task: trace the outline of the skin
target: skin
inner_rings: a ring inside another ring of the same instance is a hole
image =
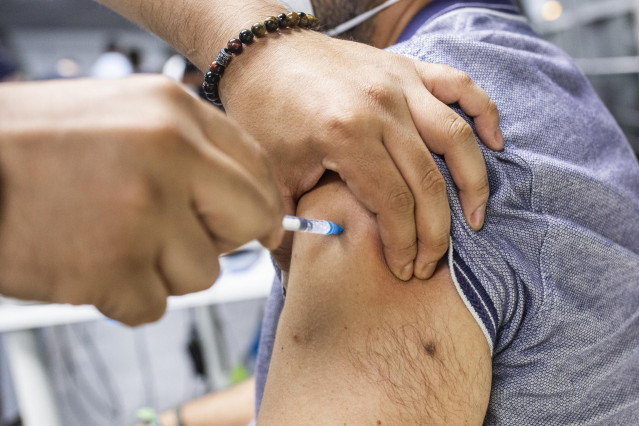
[[[298,198],[314,187],[326,169],[337,172],[360,201],[376,215],[388,267],[399,279],[429,278],[446,250],[450,223],[450,214],[443,179],[434,163],[430,151],[445,155],[460,191],[466,217],[474,229],[481,229],[489,190],[484,161],[471,128],[444,104],[457,102],[475,119],[478,132],[483,142],[494,150],[503,148],[497,109],[484,92],[465,74],[440,65],[424,64],[350,41],[332,39],[314,32],[297,29],[260,39],[233,60],[220,83],[220,93],[227,113],[259,141],[272,164],[289,213],[293,213]],[[230,36],[260,19],[283,9],[275,0],[256,0],[239,2],[200,0],[177,2],[170,0],[101,0],[104,4],[159,35],[177,48],[202,70],[208,69],[209,63]]]
[[[344,224],[346,231],[340,236],[328,237],[296,233],[284,309],[280,318],[264,396],[258,420],[259,425],[282,424],[292,425],[313,424],[457,424],[480,425],[487,409],[491,383],[491,357],[486,339],[455,289],[446,262],[441,262],[432,278],[426,283],[420,280],[400,281],[385,268],[381,243],[374,216],[352,195],[344,183],[334,175],[324,179],[316,189],[303,197],[298,206],[298,214],[321,217]]]
[[[351,39],[380,48],[385,48],[395,43],[399,38],[403,31],[417,13],[432,0],[403,0],[384,10],[374,17],[339,37]],[[316,14],[328,28],[332,28],[382,4],[385,0],[363,0],[353,1],[327,0],[312,0],[313,7]]]
[[[245,426],[250,423],[254,416],[255,394],[255,379],[251,378],[226,390],[208,395],[182,405],[181,412],[183,423],[189,426]],[[162,426],[178,426],[178,420],[174,409],[162,414],[159,419]]]
[[[0,104],[12,107],[0,109],[0,166],[2,181],[2,208],[0,224],[0,294],[31,300],[95,305],[106,315],[130,325],[156,320],[164,313],[167,295],[177,295],[209,288],[219,273],[218,256],[254,238],[262,238],[265,244],[275,248],[281,240],[282,203],[273,175],[255,141],[208,104],[193,97],[166,78],[145,76],[98,84],[90,80],[60,82],[4,84],[0,89]]]
[[[299,215],[327,218],[345,226],[345,234],[329,238],[299,233],[294,236],[292,259],[281,249],[280,264],[290,264],[290,271],[283,273],[288,296],[279,323],[258,424],[349,424],[421,424],[444,425],[455,424],[482,425],[489,401],[491,385],[491,355],[486,339],[456,290],[446,262],[441,261],[428,283],[415,279],[402,283],[384,267],[382,242],[373,217],[336,175],[327,175],[317,187],[301,199],[297,211]],[[399,9],[390,9],[362,32],[380,40],[391,40],[397,31],[387,24],[386,18],[396,22]],[[399,4],[411,9],[408,1]],[[315,6],[329,2],[317,0]]]

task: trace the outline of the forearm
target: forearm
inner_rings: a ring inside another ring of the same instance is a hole
[[[208,69],[210,63],[217,53],[226,43],[228,39],[238,35],[241,29],[248,28],[259,20],[285,10],[283,5],[276,0],[184,0],[180,1],[170,0],[96,0],[135,23],[159,36],[183,54],[202,70]]]
[[[184,425],[195,426],[201,425],[212,426],[220,425],[229,426],[237,425],[242,426],[246,425],[253,419],[255,400],[255,379],[251,378],[235,386],[220,392],[207,395],[182,405],[181,412]],[[174,411],[170,411],[163,414],[160,419],[162,426],[179,425]]]

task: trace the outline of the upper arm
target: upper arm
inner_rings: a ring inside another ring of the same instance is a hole
[[[329,219],[345,225],[345,233],[338,237],[296,234],[285,306],[280,320],[259,420],[259,424],[465,424],[481,424],[488,404],[491,380],[491,360],[489,347],[482,332],[456,291],[446,264],[442,262],[433,278],[427,281],[413,280],[407,283],[397,280],[385,265],[374,216],[362,207],[339,180],[331,178],[302,199],[298,207],[298,214],[308,217]]]

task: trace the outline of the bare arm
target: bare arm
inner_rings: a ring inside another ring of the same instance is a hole
[[[243,382],[220,392],[212,393],[182,405],[181,412],[183,423],[190,426],[246,426],[254,418],[255,396],[255,378],[250,378]],[[160,425],[165,426],[175,426],[179,424],[175,411],[164,412],[160,417]]]
[[[491,360],[488,346],[482,333],[456,292],[446,265],[441,263],[432,279],[427,282],[412,280],[406,283],[397,280],[385,269],[378,236],[372,219],[340,181],[331,179],[301,200],[298,213],[313,217],[329,218],[345,225],[346,232],[338,238],[296,235],[285,306],[280,322],[258,424],[481,424],[487,407],[491,382]]]
[[[206,0],[97,0],[101,3],[162,38],[185,55],[202,70],[208,69],[210,63],[218,51],[226,44],[227,40],[244,28],[285,8],[276,0],[260,0],[238,1]]]

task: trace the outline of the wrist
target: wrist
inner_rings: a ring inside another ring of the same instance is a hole
[[[325,45],[331,38],[315,31],[294,29],[280,36],[266,36],[246,48],[246,53],[235,58],[225,72],[219,86],[220,96],[228,114],[230,105],[238,92],[252,94],[259,90],[266,94],[271,82],[281,77],[287,68],[293,73],[300,74],[300,70],[295,68],[295,63],[292,58],[311,56],[315,53],[312,46]]]
[[[225,47],[220,51],[211,65],[210,71],[205,74],[202,89],[208,100],[217,105],[222,105],[219,94],[220,81],[226,72],[228,67],[238,61],[234,58],[246,57],[243,52],[255,53],[255,49],[249,49],[254,45],[262,45],[272,38],[281,39],[291,37],[293,34],[317,29],[319,25],[319,20],[311,14],[291,12],[283,12],[275,16],[271,16],[257,22],[250,27],[240,30],[237,37],[230,38]],[[242,64],[238,64],[235,69]]]
[[[285,10],[284,6],[276,0],[247,0],[242,2],[217,0],[188,0],[177,2],[173,0],[97,0],[101,3],[162,38],[185,56],[202,71],[206,72],[214,55],[238,29],[254,23],[262,16],[270,16],[281,10]]]
[[[238,7],[237,2],[219,2],[214,7],[197,12],[200,16],[194,25],[189,24],[193,29],[191,34],[185,35],[177,47],[185,56],[203,72],[207,71],[221,48],[225,46],[229,39],[237,36],[240,30],[244,28],[250,29],[253,24],[267,17],[286,11],[285,7],[276,0],[261,0],[248,2]]]

